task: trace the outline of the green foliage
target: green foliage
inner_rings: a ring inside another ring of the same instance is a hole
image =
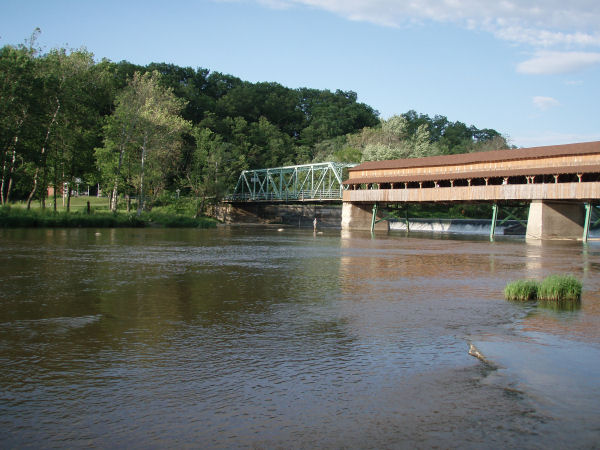
[[[539,285],[538,282],[531,280],[518,280],[508,284],[504,290],[504,295],[507,300],[518,301],[524,301],[535,300],[537,297],[538,289]]]
[[[104,192],[112,193],[112,209],[116,211],[119,195],[138,196],[142,207],[147,197],[151,203],[164,192],[179,189],[194,196],[197,215],[206,204],[217,200],[233,189],[241,170],[328,161],[353,162],[375,159],[389,159],[506,148],[505,139],[495,130],[477,128],[439,116],[430,117],[411,111],[381,121],[373,108],[358,101],[357,93],[306,88],[292,89],[276,83],[250,83],[231,75],[162,63],[139,66],[128,62],[94,61],[92,55],[84,50],[53,49],[45,54],[34,48],[35,33],[28,46],[5,46],[0,49],[0,164],[2,168],[0,203],[6,204],[13,199],[40,199],[45,208],[47,186],[73,186],[78,179],[89,184],[100,183]]]
[[[195,200],[193,197],[183,197],[177,198],[176,195],[169,193],[164,193],[161,197],[153,201],[151,212],[170,215],[179,215],[193,217],[197,214],[197,210]]]
[[[0,157],[3,166],[2,177],[1,199],[4,204],[8,203],[13,192],[16,198],[23,198],[28,194],[29,200],[37,197],[45,201],[47,185],[60,186],[67,182],[72,186],[77,178],[95,179],[93,148],[101,139],[101,116],[108,111],[110,103],[110,79],[105,65],[96,65],[91,54],[85,50],[67,51],[63,49],[55,49],[44,55],[31,48],[5,46],[0,51],[0,63],[2,76],[0,86],[0,144]]]
[[[9,228],[27,227],[48,228],[73,228],[80,227],[84,228],[95,227],[103,228],[126,227],[141,227],[145,226],[145,222],[134,215],[128,214],[115,214],[108,212],[97,212],[89,215],[81,212],[60,212],[60,213],[37,209],[33,210],[5,207],[0,207],[0,227]]]
[[[329,161],[344,163],[351,163],[355,162],[360,161],[362,155],[360,150],[356,148],[348,146],[347,146],[335,152],[334,153],[331,158],[328,158]]]
[[[518,280],[510,283],[505,287],[504,294],[506,299],[520,301],[537,300],[543,302],[577,302],[581,300],[582,285],[581,281],[571,275],[550,275],[541,282],[530,280]]]
[[[551,275],[543,280],[539,285],[538,294],[538,298],[543,300],[554,301],[560,300],[577,301],[581,299],[582,284],[579,280],[571,275]]]
[[[46,228],[105,228],[128,227],[144,227],[150,225],[156,225],[165,227],[208,228],[216,226],[216,220],[207,217],[195,218],[188,216],[157,211],[148,212],[140,215],[124,213],[100,212],[96,211],[92,214],[87,214],[83,212],[54,212],[38,209],[29,210],[20,208],[0,207],[0,228],[19,228],[23,227]]]
[[[490,204],[454,204],[449,207],[448,206],[442,207],[442,211],[447,211],[449,217],[462,217],[472,219],[491,219],[492,213]]]
[[[443,154],[462,153],[507,148],[507,142],[497,131],[488,129],[480,130],[473,126],[468,127],[462,122],[449,122],[445,116],[435,116],[433,119],[426,115],[419,115],[414,111],[410,111],[404,114],[393,116],[387,120],[382,120],[378,128],[365,128],[359,133],[349,138],[350,143],[362,149],[363,153],[362,161],[433,156]]]
[[[141,211],[147,191],[157,194],[164,188],[165,180],[178,157],[178,152],[182,143],[182,135],[191,128],[191,124],[179,116],[186,102],[175,96],[171,90],[160,85],[160,73],[155,72],[142,74],[137,72],[115,99],[116,109],[109,117],[104,128],[105,138],[105,146],[96,151],[99,168],[105,180],[112,184],[112,210],[116,209],[115,203],[120,185],[135,186],[140,198],[137,211]]]

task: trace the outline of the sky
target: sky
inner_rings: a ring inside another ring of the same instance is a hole
[[[0,46],[23,44],[38,26],[41,30],[37,43],[45,52],[55,48],[87,48],[98,61],[104,58],[117,62],[123,60],[142,65],[157,61],[229,74],[251,82],[276,82],[291,88],[304,87],[357,92],[358,99],[378,111],[382,120],[412,110],[431,116],[439,115],[480,128],[493,128],[508,138],[511,145],[528,147],[600,140],[600,0],[171,0],[167,2],[155,0],[0,0]]]

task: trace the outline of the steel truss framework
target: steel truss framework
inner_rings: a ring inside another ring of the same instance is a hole
[[[342,184],[344,177],[343,170],[357,165],[355,164],[327,162],[321,163],[242,171],[233,194],[227,198],[230,201],[312,201],[341,200],[343,191],[347,188]]]

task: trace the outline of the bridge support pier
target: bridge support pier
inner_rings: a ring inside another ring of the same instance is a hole
[[[526,239],[540,239],[544,240],[559,239],[581,239],[584,231],[585,213],[584,203],[580,203],[564,201],[556,201],[534,200],[530,203],[529,215],[527,224]]]
[[[389,224],[387,220],[379,221],[380,222],[374,221],[373,210],[374,203],[356,203],[344,202],[342,208],[342,230],[364,230],[369,231],[373,229],[377,231],[389,231]],[[381,210],[378,210],[376,214],[377,219],[382,219]]]

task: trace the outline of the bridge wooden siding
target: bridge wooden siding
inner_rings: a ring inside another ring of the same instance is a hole
[[[391,203],[414,202],[439,202],[512,201],[537,200],[573,200],[588,201],[600,198],[600,182],[578,182],[574,183],[538,184],[471,186],[464,187],[462,186],[434,188],[398,189],[352,190],[345,191],[343,195],[343,202]]]
[[[580,218],[573,218],[573,204],[577,202],[583,212],[583,203],[600,200],[600,142],[585,143],[487,152],[385,161],[367,162],[350,169],[348,179],[344,182],[349,188],[343,193],[344,209],[342,227],[350,229],[365,229],[373,222],[368,213],[370,206],[377,204],[413,202],[504,202],[525,201],[538,202],[567,201],[571,205],[562,209],[553,204],[552,208],[565,217],[566,226],[572,221],[581,222]],[[540,217],[534,220],[540,227],[552,221]],[[540,236],[553,235],[539,232]],[[546,211],[538,213],[546,216]],[[553,217],[552,222],[559,220]]]

